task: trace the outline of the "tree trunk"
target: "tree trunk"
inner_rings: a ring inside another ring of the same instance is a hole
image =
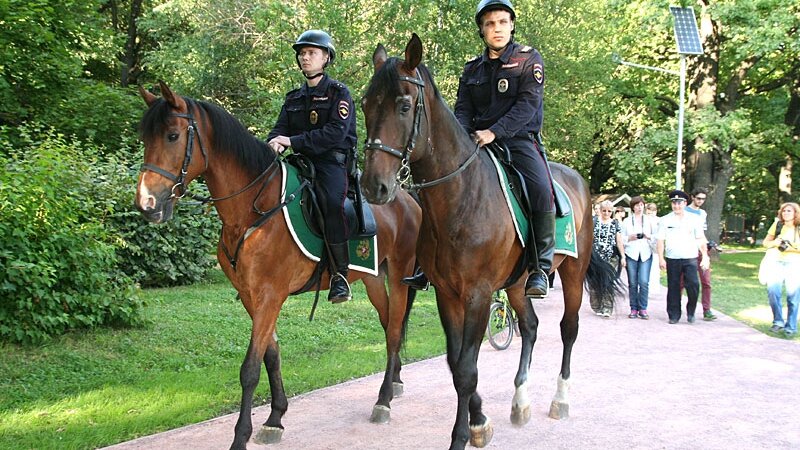
[[[135,68],[138,64],[138,52],[137,35],[138,37],[137,21],[141,14],[142,0],[132,0],[130,8],[130,13],[128,22],[127,37],[124,53],[122,56],[122,62],[120,83],[122,87],[127,87],[131,81],[136,82]]]

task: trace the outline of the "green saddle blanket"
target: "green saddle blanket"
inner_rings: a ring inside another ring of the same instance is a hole
[[[576,232],[574,216],[572,205],[562,186],[555,180],[553,180],[554,188],[561,191],[570,203],[570,213],[563,217],[556,217],[555,238],[555,253],[563,254],[568,256],[577,257],[577,251]],[[529,225],[522,208],[514,194],[510,192],[510,187],[506,173],[492,152],[487,152],[494,164],[503,190],[507,205],[514,220],[517,236],[523,246],[527,246],[526,236]]]
[[[313,233],[306,222],[302,209],[300,192],[296,192],[302,182],[297,170],[294,166],[281,162],[282,182],[281,201],[283,202],[286,196],[294,193],[297,197],[296,201],[291,202],[282,208],[284,218],[295,243],[306,257],[316,262],[320,261],[324,252],[325,245],[323,239]],[[378,272],[377,235],[369,238],[352,240],[348,241],[350,260],[349,269],[377,276]]]

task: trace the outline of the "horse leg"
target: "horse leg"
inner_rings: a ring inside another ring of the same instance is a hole
[[[477,361],[481,342],[488,320],[488,304],[492,292],[479,293],[463,301],[457,298],[447,297],[437,292],[437,303],[447,340],[448,359],[458,400],[456,419],[451,436],[450,450],[463,450],[468,440],[474,447],[484,447],[492,440],[493,428],[488,417],[483,414],[481,398],[476,391],[478,376]]]
[[[579,316],[579,310],[581,305],[583,292],[583,276],[579,276],[579,260],[572,258],[567,258],[559,269],[562,280],[565,310],[560,325],[563,348],[561,369],[557,383],[557,390],[550,407],[549,416],[554,419],[564,419],[569,417],[569,411],[568,390],[569,386],[571,353],[578,334]]]
[[[510,302],[517,314],[522,345],[518,369],[514,380],[515,392],[512,401],[512,408],[510,419],[513,425],[520,426],[524,425],[530,420],[530,400],[528,396],[528,374],[532,358],[532,351],[536,340],[539,321],[531,302],[524,294],[524,285],[518,284],[507,290]]]
[[[283,385],[280,356],[280,346],[274,333],[268,345],[264,358],[264,363],[267,373],[270,387],[271,399],[270,415],[264,423],[255,438],[256,443],[266,444],[279,443],[282,437],[283,429],[281,421],[283,416],[288,408],[288,402]]]
[[[254,316],[249,346],[240,370],[240,381],[242,392],[240,414],[235,427],[234,441],[231,445],[231,450],[244,450],[252,432],[252,426],[251,415],[253,394],[259,382],[261,361],[265,356],[267,345],[271,333],[267,334],[265,329],[267,324],[263,321]]]
[[[380,276],[375,278],[366,278],[362,279],[367,289],[368,297],[378,313],[385,334],[386,342],[387,362],[383,381],[379,390],[378,400],[374,406],[370,419],[372,423],[388,423],[390,419],[390,403],[395,393],[395,376],[399,381],[399,352],[402,335],[403,320],[405,313],[407,287],[400,286],[399,279],[394,282],[390,282],[391,296],[387,295],[384,278]],[[403,291],[401,297],[398,291]],[[403,386],[400,382],[400,392]]]

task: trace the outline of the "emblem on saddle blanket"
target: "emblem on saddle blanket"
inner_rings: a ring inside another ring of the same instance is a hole
[[[487,153],[491,158],[497,171],[507,205],[514,220],[517,237],[524,246],[528,245],[522,230],[528,230],[529,224],[527,219],[519,202],[514,194],[510,192],[510,187],[506,172],[491,151]],[[568,256],[577,257],[577,252],[576,231],[574,218],[574,214],[571,213],[563,217],[556,217],[555,238],[555,253],[563,254]],[[561,191],[566,199],[571,203],[562,186],[555,180],[553,180],[554,188]],[[570,211],[573,211],[572,206],[570,203]]]
[[[320,262],[324,249],[324,240],[312,232],[305,220],[300,199],[300,193],[297,191],[298,198],[282,208],[284,218],[294,242],[305,256],[315,262]],[[355,239],[348,241],[350,260],[349,269],[378,276],[377,236],[373,236],[369,238]],[[296,191],[301,182],[296,168],[282,161],[281,166],[282,185],[281,202],[285,201],[286,197]]]

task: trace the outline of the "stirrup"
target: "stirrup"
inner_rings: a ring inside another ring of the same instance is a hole
[[[430,283],[427,277],[423,271],[420,268],[416,273],[411,276],[402,278],[401,283],[406,285],[416,290],[426,291],[430,288]]]
[[[351,288],[347,280],[347,278],[340,273],[336,273],[331,277],[328,298],[330,302],[335,304],[340,303],[351,300],[352,298]],[[334,282],[338,277],[344,284],[344,286],[339,286],[340,290],[337,292],[334,291]],[[343,288],[345,291],[341,292]]]
[[[529,275],[525,288],[525,295],[529,297],[539,298],[543,298],[547,296],[549,292],[549,282],[547,274],[542,270],[538,270],[538,271]]]

